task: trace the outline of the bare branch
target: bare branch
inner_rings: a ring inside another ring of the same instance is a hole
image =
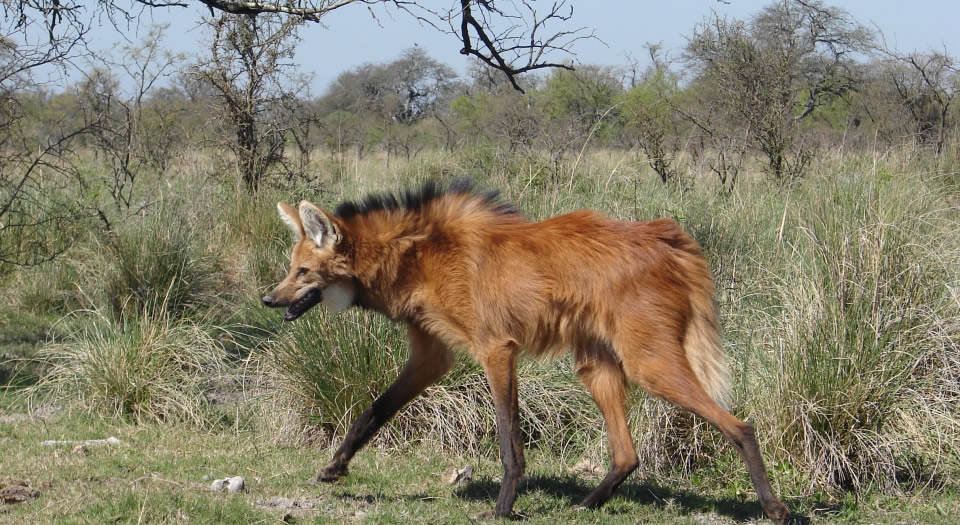
[[[246,14],[275,13],[295,16],[311,22],[320,22],[322,17],[328,13],[345,6],[356,3],[374,4],[379,2],[375,0],[335,0],[272,2],[233,0],[198,0],[212,10],[217,10],[233,14]]]
[[[394,0],[393,4],[418,20],[440,31],[457,37],[462,45],[460,53],[466,56],[474,56],[490,68],[503,72],[514,89],[524,92],[517,80],[517,76],[526,72],[549,68],[574,69],[570,63],[551,59],[555,53],[570,58],[575,56],[572,50],[574,43],[580,40],[596,38],[593,32],[582,27],[573,30],[550,33],[547,27],[556,23],[569,23],[573,14],[573,7],[567,5],[567,0],[555,1],[544,14],[537,11],[532,0],[523,0],[509,4],[516,9],[510,12],[500,8],[494,0],[459,0],[459,7],[446,10],[431,10],[417,2]]]
[[[596,38],[592,30],[582,27],[570,30],[556,30],[555,26],[569,24],[574,11],[568,0],[555,0],[545,9],[538,9],[535,0],[500,0],[459,0],[449,9],[427,7],[428,2],[413,0],[196,0],[210,9],[211,14],[217,11],[237,15],[273,14],[284,15],[319,24],[326,14],[350,5],[389,6],[409,14],[420,22],[457,38],[461,54],[475,57],[491,68],[503,72],[513,87],[522,92],[517,76],[530,71],[548,68],[572,69],[573,45],[579,40]],[[138,18],[137,11],[157,7],[184,7],[197,4],[183,0],[130,0],[131,7],[124,8],[115,0],[95,0],[92,6],[79,0],[16,0],[2,4],[8,19],[15,19],[21,28],[39,20],[48,32],[51,45],[59,45],[63,38],[56,33],[65,25],[85,32],[89,23],[80,17],[85,15],[104,16],[116,25],[123,21],[130,22]]]
[[[948,130],[952,128],[955,117],[952,110],[955,101],[960,93],[960,68],[955,57],[948,54],[946,50],[921,52],[903,53],[889,47],[883,35],[880,31],[881,43],[875,50],[885,58],[883,73],[889,86],[893,88],[893,97],[902,110],[909,116],[907,132],[914,137],[917,143],[932,145],[937,155],[942,154]]]

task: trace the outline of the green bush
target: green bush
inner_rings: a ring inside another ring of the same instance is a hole
[[[937,459],[925,455],[954,440],[947,430],[956,428],[956,410],[949,425],[939,420],[945,397],[958,390],[957,375],[942,374],[946,370],[960,371],[948,356],[957,351],[957,340],[944,344],[941,326],[960,322],[960,309],[948,283],[957,282],[958,246],[951,238],[955,222],[937,210],[938,196],[917,180],[905,177],[899,181],[840,179],[808,189],[804,207],[791,220],[796,225],[785,233],[789,247],[781,268],[768,268],[775,277],[769,304],[777,312],[768,318],[777,350],[769,355],[769,384],[753,395],[770,403],[757,411],[766,414],[766,434],[812,485],[830,489],[856,487],[869,484],[891,487],[907,479],[922,481],[939,468]]]
[[[405,335],[399,327],[378,315],[351,310],[333,319],[325,313],[310,312],[294,323],[285,324],[265,356],[269,372],[277,386],[297,408],[305,423],[315,425],[329,433],[342,436],[364,409],[392,383],[404,361]]]

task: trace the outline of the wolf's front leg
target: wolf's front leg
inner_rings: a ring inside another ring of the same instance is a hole
[[[429,335],[414,327],[408,325],[408,329],[411,345],[411,352],[408,361],[393,384],[366,409],[355,422],[332,459],[310,482],[334,482],[347,473],[348,465],[352,458],[374,435],[389,420],[406,404],[443,376],[452,366],[454,362],[453,354],[447,347]]]

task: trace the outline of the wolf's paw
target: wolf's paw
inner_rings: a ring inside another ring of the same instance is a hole
[[[782,525],[787,523],[790,516],[789,512],[785,505],[781,502],[777,501],[769,506],[771,508],[765,509],[772,522],[778,525]]]
[[[336,481],[347,474],[347,469],[345,466],[335,465],[328,465],[314,477],[309,480],[310,483],[318,485],[324,483],[331,483]]]

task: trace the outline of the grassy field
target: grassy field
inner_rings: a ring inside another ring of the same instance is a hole
[[[493,506],[500,474],[489,393],[479,368],[466,361],[398,416],[351,466],[351,475],[331,487],[306,484],[356,415],[391,382],[406,355],[402,332],[383,318],[357,311],[330,319],[321,308],[286,326],[277,312],[261,308],[256,299],[284,274],[289,234],[275,213],[275,202],[307,198],[325,207],[370,191],[393,190],[431,178],[473,177],[483,188],[496,188],[534,220],[588,206],[624,220],[675,217],[701,242],[717,281],[720,312],[734,373],[734,412],[755,425],[775,488],[802,523],[955,523],[960,514],[960,361],[960,176],[946,162],[932,163],[914,152],[827,157],[805,178],[787,186],[749,173],[727,194],[693,165],[678,182],[664,186],[630,153],[594,153],[557,170],[549,160],[487,150],[423,154],[411,161],[318,156],[315,181],[301,185],[279,180],[254,197],[221,176],[210,162],[188,162],[161,181],[139,185],[142,213],[115,212],[110,231],[93,219],[62,259],[36,268],[2,268],[0,293],[0,476],[26,481],[41,494],[27,503],[0,506],[0,521],[23,522],[271,522],[292,519],[301,522],[460,523]],[[593,513],[568,510],[599,481],[607,459],[601,418],[566,362],[523,362],[520,389],[522,420],[529,453],[527,483],[515,508],[531,522],[714,523],[764,521],[743,465],[719,435],[695,419],[637,391],[629,414],[642,465],[606,507]],[[73,446],[41,446],[43,440],[100,439],[115,435],[122,443],[73,452]],[[245,477],[249,491],[234,495],[209,491],[212,480],[235,475]],[[475,469],[472,481],[450,486],[443,474],[470,464]]]
[[[23,479],[40,491],[40,497],[30,503],[1,507],[0,523],[276,523],[292,519],[299,523],[467,523],[478,513],[494,506],[501,468],[494,455],[460,455],[426,446],[371,448],[361,453],[351,467],[351,475],[334,485],[315,487],[306,481],[333,451],[325,447],[279,446],[267,441],[261,433],[243,429],[208,431],[157,424],[131,425],[99,418],[51,416],[44,420],[30,420],[8,414],[0,417],[0,439],[4,447],[3,476]],[[570,510],[603,476],[586,468],[575,469],[576,457],[564,462],[549,451],[537,450],[530,455],[527,480],[517,504],[518,511],[529,523],[727,523],[764,521],[747,483],[721,487],[708,479],[724,474],[705,468],[700,482],[644,476],[629,479],[610,503],[598,511]],[[799,523],[953,523],[960,514],[960,498],[956,491],[923,489],[895,496],[873,492],[860,496],[786,498]],[[74,445],[42,446],[43,440],[100,439],[113,435],[122,442],[117,445],[88,446],[86,452],[73,451]],[[211,480],[237,475],[244,477],[248,491],[236,494],[210,492]],[[472,465],[475,474],[470,482],[449,485],[445,479],[451,470]]]

